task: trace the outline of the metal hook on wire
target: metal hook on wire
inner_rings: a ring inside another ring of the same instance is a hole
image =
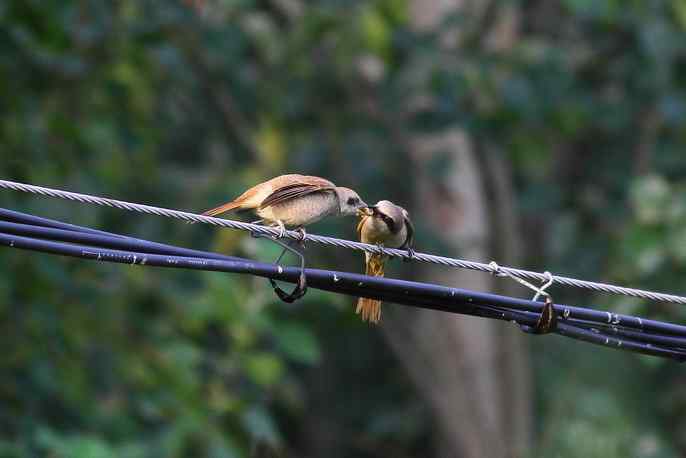
[[[492,269],[493,276],[508,277],[512,279],[535,292],[532,301],[538,301],[539,297],[544,296],[545,302],[539,318],[535,326],[524,325],[520,324],[520,328],[525,332],[533,334],[546,334],[554,331],[557,326],[557,316],[554,310],[554,303],[551,295],[546,291],[554,282],[554,277],[548,270],[544,274],[547,281],[540,288],[527,281],[514,275],[509,272],[504,270],[494,261],[488,264]]]
[[[546,291],[554,282],[554,276],[548,271],[544,272],[547,282],[540,287],[538,287],[527,281],[510,273],[507,271],[502,269],[495,261],[491,261],[488,266],[493,269],[491,273],[495,276],[504,277],[509,277],[522,285],[532,290],[536,293],[532,300],[533,301],[537,301],[540,296],[550,297],[550,294]]]
[[[532,300],[537,301],[540,296],[543,295],[546,297],[550,297],[549,293],[545,291],[553,284],[555,280],[553,275],[548,271],[544,271],[544,275],[548,281],[544,284],[537,290],[535,295]]]

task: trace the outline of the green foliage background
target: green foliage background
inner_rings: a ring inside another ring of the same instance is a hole
[[[682,293],[686,267],[686,1],[585,0],[496,2],[496,8],[516,8],[520,15],[520,38],[506,51],[492,51],[480,40],[484,25],[465,16],[445,17],[445,25],[464,31],[463,45],[447,56],[437,34],[412,31],[406,0],[348,1],[319,0],[294,13],[287,2],[240,0],[206,1],[204,16],[177,1],[5,0],[0,7],[0,177],[187,210],[200,210],[233,196],[253,182],[291,169],[328,176],[377,198],[409,201],[406,135],[458,125],[480,142],[495,146],[511,162],[529,250],[527,265],[572,275]],[[0,265],[0,457],[246,457],[257,447],[272,447],[297,457],[322,423],[341,436],[340,456],[424,456],[432,436],[431,417],[383,341],[350,314],[350,300],[310,291],[307,301],[291,308],[277,303],[264,282],[237,276],[99,265],[2,249]],[[536,374],[537,456],[619,456],[670,457],[686,455],[686,393],[680,366],[552,339],[532,341]],[[275,248],[239,234],[2,191],[1,206],[151,239],[270,260]],[[680,308],[567,292],[566,301],[679,321],[685,318]],[[358,270],[359,258],[311,248],[310,264]],[[316,232],[352,237],[350,224],[321,223]],[[417,97],[429,94],[434,102],[430,109],[406,110]],[[420,226],[422,250],[441,249]],[[337,392],[321,390],[322,376],[336,379]]]

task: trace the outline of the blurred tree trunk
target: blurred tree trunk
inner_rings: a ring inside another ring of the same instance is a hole
[[[409,308],[399,308],[387,315],[383,330],[392,347],[435,412],[437,431],[437,455],[443,457],[524,457],[530,449],[532,423],[529,362],[525,342],[517,329],[504,323]],[[494,259],[506,265],[518,264],[520,243],[507,162],[494,151],[480,151],[463,130],[454,127],[437,134],[416,136],[410,140],[410,149],[415,166],[417,187],[414,217],[432,230],[451,251],[467,259],[484,261]],[[484,291],[495,291],[497,286],[512,289],[511,284],[480,273],[425,265],[417,275],[427,281]],[[412,4],[416,28],[433,28],[449,10],[463,7],[462,1],[414,0]],[[512,41],[516,25],[515,10],[499,17],[484,38],[485,46],[500,50]],[[449,30],[442,33],[444,46],[451,47],[461,38]],[[484,2],[472,2],[484,15],[490,6]],[[441,170],[441,176],[436,176],[435,169]]]

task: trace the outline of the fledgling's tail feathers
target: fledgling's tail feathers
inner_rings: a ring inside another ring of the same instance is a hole
[[[381,301],[379,300],[367,298],[359,298],[356,309],[356,313],[360,315],[362,320],[371,322],[376,324],[380,321],[381,315]],[[373,254],[368,257],[366,264],[366,274],[372,276],[383,277],[385,274],[385,257]]]
[[[214,216],[231,211],[237,209],[242,205],[242,201],[238,200],[232,201],[212,209],[206,211],[201,214],[207,216]]]

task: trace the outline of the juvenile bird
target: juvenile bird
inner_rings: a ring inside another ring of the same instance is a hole
[[[408,213],[405,209],[386,200],[382,200],[375,205],[368,208],[364,213],[357,227],[357,231],[362,242],[379,245],[390,248],[397,248],[408,249],[411,253],[414,242],[414,227]],[[381,316],[381,301],[367,298],[359,298],[356,309],[356,313],[361,315],[362,320],[378,323]],[[383,277],[385,273],[385,263],[387,256],[369,253],[365,253],[366,275]]]
[[[339,187],[330,181],[319,177],[293,174],[279,176],[250,188],[237,198],[232,201],[207,211],[202,215],[213,216],[234,210],[238,211],[251,210],[261,218],[260,222],[279,227],[281,231],[280,236],[284,235],[286,226],[298,228],[304,232],[303,227],[316,222],[327,216],[338,216],[355,215],[367,206],[354,190],[343,187]]]

